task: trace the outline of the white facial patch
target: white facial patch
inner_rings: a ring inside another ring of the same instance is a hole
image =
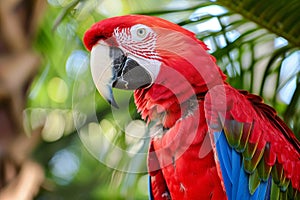
[[[141,24],[137,24],[129,28],[122,28],[124,29],[116,28],[114,34],[115,38],[119,45],[119,48],[129,57],[139,63],[139,65],[146,69],[151,76],[153,83],[157,77],[160,70],[161,63],[160,58],[156,51],[156,47],[157,35],[151,28],[145,25]]]

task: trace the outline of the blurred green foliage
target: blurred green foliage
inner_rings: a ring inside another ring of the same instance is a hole
[[[210,52],[217,58],[219,66],[228,74],[228,81],[237,88],[245,89],[263,96],[268,104],[273,105],[296,133],[300,133],[300,108],[296,106],[299,100],[300,87],[299,80],[299,48],[291,44],[285,39],[273,33],[261,24],[257,24],[248,20],[241,15],[217,4],[223,1],[208,1],[148,0],[144,1],[126,0],[111,1],[107,0],[100,1],[94,0],[48,0],[49,5],[43,21],[39,30],[34,47],[42,56],[43,66],[31,87],[24,119],[26,129],[29,135],[34,129],[41,128],[43,141],[33,155],[45,168],[47,178],[36,199],[147,199],[146,157],[143,153],[147,152],[147,143],[136,141],[133,136],[146,134],[145,124],[139,120],[139,114],[135,110],[131,92],[116,91],[118,104],[123,108],[119,110],[112,110],[96,91],[89,70],[89,54],[85,49],[82,43],[83,34],[93,23],[110,16],[132,13],[140,13],[159,16],[179,24],[192,31],[211,48]],[[124,152],[140,153],[141,157],[133,156]],[[138,171],[143,173],[126,173],[126,171]]]

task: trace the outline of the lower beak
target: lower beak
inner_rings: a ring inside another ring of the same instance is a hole
[[[121,49],[107,45],[104,41],[101,41],[92,48],[91,53],[91,71],[94,83],[102,97],[103,97],[114,107],[118,108],[117,104],[113,96],[112,87],[129,90],[133,90],[144,87],[149,86],[153,82],[152,78],[150,74],[146,69],[133,59],[125,55]]]

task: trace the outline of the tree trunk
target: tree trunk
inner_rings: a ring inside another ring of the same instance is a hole
[[[30,159],[31,152],[40,140],[39,133],[32,133],[32,137],[27,137],[23,130],[23,115],[22,113],[26,103],[26,94],[28,87],[37,71],[40,64],[40,59],[38,54],[33,51],[32,45],[38,25],[46,6],[47,1],[41,0],[2,0],[0,3],[0,200],[5,199],[32,199],[42,184],[44,177],[44,173],[42,167],[37,163]]]

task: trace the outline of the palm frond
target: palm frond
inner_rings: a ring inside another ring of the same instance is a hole
[[[239,13],[247,19],[254,22],[260,26],[279,36],[283,37],[287,40],[294,46],[300,46],[300,38],[299,34],[300,30],[300,20],[299,22],[300,15],[299,11],[300,7],[300,2],[296,0],[287,1],[277,0],[266,0],[262,1],[250,0],[235,0],[231,1],[223,0],[217,0],[216,3],[226,7],[234,12]]]

